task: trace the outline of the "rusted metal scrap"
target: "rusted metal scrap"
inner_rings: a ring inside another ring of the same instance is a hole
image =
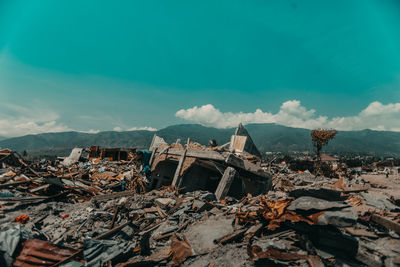
[[[289,200],[273,201],[269,201],[264,197],[262,197],[262,202],[261,204],[264,209],[262,214],[265,219],[269,220],[269,225],[268,223],[267,229],[272,230],[279,228],[281,223],[287,221],[291,221],[292,223],[301,222],[305,222],[309,224],[315,224],[312,220],[297,213],[293,211],[287,209],[291,201]]]
[[[172,262],[176,265],[178,265],[184,261],[189,257],[193,255],[194,255],[194,253],[193,249],[184,235],[182,235],[182,240],[176,239],[178,238],[173,238],[171,241],[170,249],[172,257]]]
[[[60,261],[64,260],[68,258],[76,252],[71,249],[61,248],[57,246],[46,241],[35,239],[30,239],[22,242],[22,250],[14,263],[14,267],[33,266],[39,266],[37,267],[46,266],[51,266],[56,263]]]

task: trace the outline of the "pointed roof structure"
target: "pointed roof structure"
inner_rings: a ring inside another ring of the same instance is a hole
[[[248,132],[245,128],[242,123],[240,123],[237,128],[235,132],[235,135],[232,135],[231,139],[230,150],[236,152],[245,152],[249,154],[254,155],[260,158],[261,158],[261,154],[256,146],[253,141]]]

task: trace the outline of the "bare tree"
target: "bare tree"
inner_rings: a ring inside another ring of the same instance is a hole
[[[321,163],[321,157],[320,153],[323,146],[327,145],[329,141],[333,139],[337,134],[338,133],[336,130],[330,129],[332,130],[324,129],[316,129],[311,131],[311,135],[313,146],[315,147],[316,153],[316,161],[315,171],[316,175],[318,175]]]

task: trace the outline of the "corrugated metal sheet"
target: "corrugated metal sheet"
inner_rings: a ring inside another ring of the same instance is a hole
[[[109,261],[133,249],[133,244],[129,244],[126,242],[119,242],[112,240],[104,240],[84,239],[84,248],[85,266],[92,267],[100,267]]]
[[[64,249],[57,246],[46,241],[41,240],[37,239],[30,239],[22,243],[23,248],[20,254],[16,259],[14,263],[14,267],[23,266],[36,266],[40,267],[45,266],[50,266],[58,262],[63,260],[72,255],[75,251],[71,249]]]

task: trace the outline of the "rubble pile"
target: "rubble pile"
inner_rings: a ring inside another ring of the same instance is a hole
[[[82,149],[73,151],[69,157],[59,162],[26,163],[12,151],[0,151],[0,162],[3,166],[0,171],[0,266],[263,266],[400,266],[400,218],[399,195],[400,181],[395,179],[373,180],[361,176],[354,179],[317,177],[307,172],[298,173],[288,170],[269,176],[260,166],[260,160],[249,136],[239,127],[229,145],[206,147],[189,141],[184,145],[177,143],[169,145],[156,135],[149,150],[134,154],[123,160],[118,155],[115,161],[102,157],[81,161]]]

